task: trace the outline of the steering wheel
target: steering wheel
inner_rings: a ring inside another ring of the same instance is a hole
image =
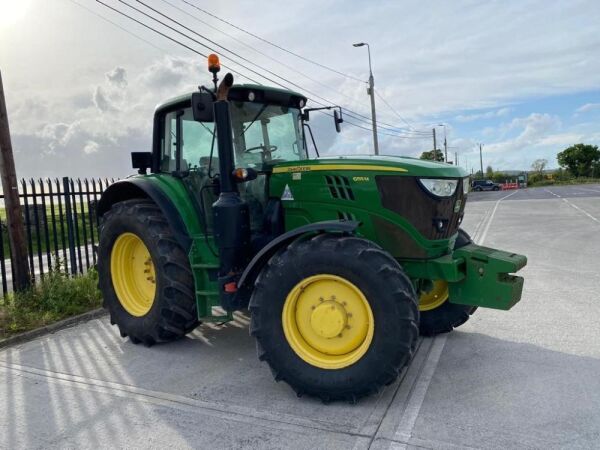
[[[271,153],[277,150],[278,148],[277,146],[273,145],[268,146],[268,148],[264,145],[260,145],[254,147],[248,148],[244,150],[244,153],[251,153],[257,150],[261,150],[263,152],[267,153]]]

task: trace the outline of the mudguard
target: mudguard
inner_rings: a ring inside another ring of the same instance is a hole
[[[250,288],[262,268],[268,261],[279,249],[288,245],[301,236],[310,233],[336,232],[349,234],[353,233],[360,224],[358,221],[340,221],[334,220],[332,221],[325,221],[317,222],[296,228],[285,233],[272,240],[255,255],[242,274],[237,284],[238,288]]]
[[[176,239],[186,252],[189,252],[192,242],[182,218],[172,201],[158,185],[147,179],[132,177],[132,178],[121,180],[111,185],[104,191],[98,204],[97,214],[100,219],[116,202],[138,198],[149,198],[160,208],[174,233]]]

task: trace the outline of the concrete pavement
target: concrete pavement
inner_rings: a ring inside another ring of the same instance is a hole
[[[326,405],[309,398],[298,399],[287,385],[274,382],[267,366],[257,360],[252,339],[247,335],[248,315],[238,313],[234,322],[221,326],[205,324],[182,341],[149,349],[122,339],[106,319],[100,319],[0,352],[0,447],[5,448],[241,448],[511,448],[598,448],[600,441],[600,332],[600,186],[593,185],[470,194],[464,226],[478,242],[528,255],[524,299],[510,312],[479,309],[467,323],[452,333],[421,341],[416,357],[397,383],[355,405],[338,403]]]

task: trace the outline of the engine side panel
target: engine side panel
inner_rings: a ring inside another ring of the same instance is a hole
[[[314,222],[329,220],[356,220],[361,222],[358,234],[381,245],[398,259],[422,259],[435,258],[449,253],[455,240],[458,221],[464,207],[461,188],[461,198],[454,197],[441,206],[433,203],[423,190],[403,191],[403,186],[416,186],[417,180],[406,168],[395,171],[347,167],[337,171],[334,165],[330,170],[317,170],[305,165],[283,172],[274,171],[271,178],[270,196],[280,197],[284,207],[286,231]],[[422,214],[408,214],[390,207],[389,198],[406,198],[410,207],[421,208]],[[444,233],[434,233],[431,229],[436,218],[441,218],[448,222]],[[378,183],[386,184],[385,197],[380,190]],[[393,183],[377,181],[389,178]]]

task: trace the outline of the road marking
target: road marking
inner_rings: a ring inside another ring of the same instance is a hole
[[[477,237],[481,231],[482,228],[486,222],[489,215],[493,207],[489,207],[484,213],[482,218],[478,223],[471,237],[475,242],[477,239]]]
[[[553,195],[558,198],[562,198],[561,196],[553,192],[548,189],[544,188],[546,189],[543,190]]]
[[[581,212],[587,216],[591,219],[598,223],[600,223],[600,220],[595,217],[583,209],[576,205],[571,202],[565,198],[562,198],[562,200],[577,210]]]
[[[516,189],[515,191],[497,200],[484,230],[478,243],[479,245],[483,245],[483,243],[485,240],[491,224],[493,220],[495,214],[498,207],[501,202],[511,196],[516,194],[518,192]]]
[[[586,188],[581,187],[580,189],[587,190],[585,191],[590,191],[598,193],[600,193],[600,190],[596,189]]]
[[[448,338],[448,334],[435,336],[422,370],[414,384],[408,399],[406,407],[394,434],[394,440],[390,444],[390,449],[404,449],[411,439],[415,424],[418,417],[441,356],[443,350]],[[487,213],[480,224],[484,222],[487,217],[487,223],[481,237],[475,240],[478,245],[483,245],[499,205],[504,200],[518,192],[517,190],[497,200],[494,207],[489,215]]]
[[[447,333],[441,336],[435,337],[423,369],[412,390],[405,409],[394,435],[394,440],[406,443],[410,440],[418,416],[441,355],[443,349],[447,340]]]
[[[9,362],[0,359],[0,368],[35,381],[51,383],[146,403],[179,410],[195,414],[203,414],[229,421],[234,421],[256,425],[278,430],[306,433],[307,429],[338,434],[352,435],[358,437],[370,437],[356,432],[350,427],[324,420],[306,418],[290,414],[262,411],[244,406],[230,405],[190,398],[185,396],[141,388],[116,382],[106,381],[48,370]]]
[[[571,206],[575,209],[579,211],[594,221],[600,224],[600,220],[594,216],[578,206],[569,201],[568,199],[564,198],[548,189],[543,189],[547,192],[557,197],[557,198],[561,198],[564,202]],[[591,190],[593,189],[589,189],[587,190]],[[596,192],[600,192],[600,191],[596,191]],[[586,188],[581,188],[584,189]]]

